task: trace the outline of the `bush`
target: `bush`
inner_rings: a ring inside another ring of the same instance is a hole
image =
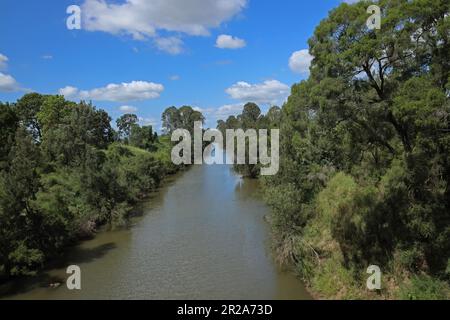
[[[399,298],[405,300],[441,300],[450,299],[450,290],[448,284],[437,279],[435,279],[427,275],[414,275],[410,280],[403,284],[399,290]]]

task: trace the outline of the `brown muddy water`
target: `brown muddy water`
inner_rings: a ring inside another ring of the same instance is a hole
[[[63,260],[53,269],[48,269],[35,277],[14,282],[3,288],[3,298],[10,299],[226,299],[311,299],[301,282],[291,274],[280,270],[275,263],[271,254],[269,228],[264,218],[270,212],[258,195],[258,182],[253,180],[243,180],[226,165],[195,166],[171,179],[165,186],[141,205],[142,216],[133,219],[130,227],[122,230],[100,232],[94,239],[69,249]],[[81,290],[69,291],[65,284],[67,266],[74,264],[81,267]],[[58,288],[49,288],[50,283],[62,282]]]

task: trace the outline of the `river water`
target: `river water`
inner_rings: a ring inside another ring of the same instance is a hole
[[[74,248],[70,248],[62,261],[34,278],[10,283],[5,297],[9,299],[309,299],[310,297],[299,280],[289,273],[280,271],[272,258],[270,249],[269,228],[263,218],[270,212],[258,195],[258,182],[254,180],[243,180],[232,171],[229,166],[222,165],[206,166],[196,166],[170,179],[168,183],[141,205],[142,215],[133,219],[130,227],[122,230],[101,232],[92,240],[83,242]],[[81,290],[69,291],[65,285],[66,267],[73,264],[81,268]],[[50,283],[62,282],[59,288],[49,288]]]

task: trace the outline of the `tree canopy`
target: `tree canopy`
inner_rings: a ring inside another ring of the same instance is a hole
[[[151,126],[140,126],[136,115],[125,115],[117,121],[118,133],[112,129],[110,116],[103,110],[96,109],[93,105],[84,102],[76,103],[65,100],[63,96],[42,95],[30,92],[13,104],[0,104],[0,136],[2,143],[0,147],[0,280],[14,276],[31,275],[41,268],[47,260],[60,254],[64,248],[80,239],[93,236],[98,226],[104,224],[114,227],[125,224],[133,205],[147,193],[157,188],[165,175],[179,170],[170,162],[170,141],[160,139]]]
[[[280,174],[263,179],[267,203],[274,209],[271,221],[279,260],[296,264],[298,271],[313,288],[325,296],[337,297],[344,287],[348,298],[368,297],[368,293],[362,289],[368,265],[376,264],[382,268],[385,281],[391,284],[381,292],[388,297],[414,298],[419,290],[413,286],[442,291],[430,293],[434,296],[449,296],[448,286],[444,285],[450,278],[450,106],[449,97],[450,25],[448,1],[422,0],[411,1],[381,0],[376,3],[382,10],[381,30],[371,30],[366,26],[368,2],[344,3],[335,9],[319,24],[309,42],[309,51],[314,57],[309,78],[293,86],[290,97],[281,110],[273,109],[257,122],[265,127],[281,126]],[[260,116],[252,103],[243,114],[218,123],[218,129],[245,127]]]

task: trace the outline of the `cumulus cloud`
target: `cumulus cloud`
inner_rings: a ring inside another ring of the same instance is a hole
[[[12,92],[21,90],[25,90],[20,88],[19,83],[10,75],[0,72],[0,92]],[[0,53],[0,71],[5,70],[7,69],[9,60],[7,56],[3,54]]]
[[[119,110],[124,113],[134,113],[138,111],[138,109],[137,108],[132,106],[125,105],[120,107],[119,106]]]
[[[302,50],[298,51],[297,51],[292,54],[289,60],[289,66],[292,71],[301,74],[309,74],[309,70],[311,63],[314,58],[311,54],[310,56],[309,50],[305,49]]]
[[[90,31],[102,31],[117,35],[122,34],[130,35],[137,40],[143,40],[157,35],[158,30],[184,33],[189,35],[200,36],[209,35],[209,29],[216,27],[229,20],[242,11],[247,4],[247,0],[129,0],[120,3],[110,0],[85,0],[82,6],[84,28]]]
[[[155,42],[156,47],[161,51],[168,53],[172,55],[176,55],[182,53],[183,51],[183,42],[180,38],[176,37],[168,37],[164,38],[155,38],[154,42]]]
[[[111,101],[120,101],[118,102],[153,99],[158,98],[164,89],[163,85],[151,82],[141,81],[133,81],[129,83],[113,84],[108,84],[107,86],[90,90],[80,90],[75,87],[68,86],[59,90],[60,94],[68,98],[76,98],[88,100]]]
[[[204,113],[208,112],[210,109],[205,109],[198,107],[192,107],[193,110],[196,111]]]
[[[42,59],[46,60],[50,60],[53,59],[53,56],[49,54],[45,55],[44,56],[43,54]]]
[[[158,127],[159,121],[153,118],[151,118],[139,117],[138,120],[139,120],[139,124],[143,126],[152,126],[154,128]]]
[[[205,108],[195,107],[193,109],[200,112],[205,116],[206,120],[206,127],[215,128],[218,120],[224,120],[228,119],[228,117],[233,115],[236,116],[241,113],[242,113],[243,109],[244,103],[238,103],[236,104],[229,104],[218,107]]]
[[[0,53],[0,70],[5,70],[7,68],[8,60],[9,60],[8,57]]]
[[[70,86],[65,86],[67,87],[62,88],[59,90],[59,94],[64,96],[68,98],[75,97],[76,97],[79,92],[78,88]]]
[[[225,91],[234,99],[239,100],[243,102],[253,102],[261,104],[279,104],[285,101],[285,100],[289,94],[290,90],[289,86],[277,80],[269,80],[259,84],[251,84],[242,81],[235,84],[230,87]]]
[[[181,79],[182,78],[178,75],[172,75],[168,78],[172,81],[177,81]]]
[[[246,46],[246,44],[245,40],[229,35],[227,35],[221,34],[223,35],[219,35],[216,41],[216,46],[217,48],[226,49],[237,49],[242,48]]]
[[[11,92],[18,91],[19,89],[19,85],[15,79],[11,76],[0,72],[0,92]]]
[[[222,119],[222,120],[226,120],[229,116],[236,115],[242,113],[244,105],[242,103],[238,104],[228,104],[220,107],[216,110],[214,111],[214,115],[217,120]]]

